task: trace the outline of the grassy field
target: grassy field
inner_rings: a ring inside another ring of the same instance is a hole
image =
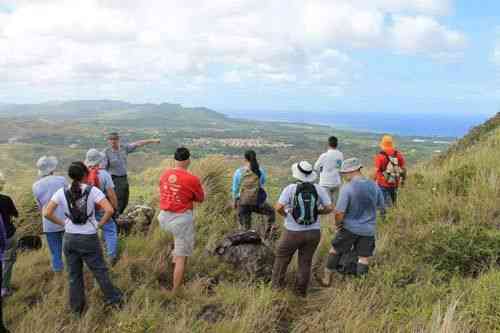
[[[5,302],[5,317],[13,332],[294,332],[500,332],[500,209],[498,205],[500,194],[500,128],[490,128],[471,144],[438,161],[427,162],[412,168],[408,183],[402,191],[400,204],[379,227],[376,253],[369,275],[362,279],[348,278],[336,280],[332,288],[322,289],[314,284],[308,299],[297,298],[289,291],[273,291],[268,284],[251,280],[241,273],[207,255],[205,248],[236,227],[234,213],[228,208],[230,175],[237,162],[221,156],[200,160],[193,167],[194,172],[203,178],[209,195],[208,201],[197,208],[197,249],[191,261],[185,290],[177,296],[160,294],[157,281],[171,278],[167,263],[171,239],[161,234],[156,226],[145,236],[134,236],[121,240],[122,260],[112,270],[113,281],[126,293],[127,301],[122,311],[114,311],[104,308],[99,290],[89,275],[87,279],[89,309],[80,320],[72,316],[67,309],[67,284],[65,276],[51,273],[47,248],[38,252],[20,255],[15,269],[13,283],[19,290]],[[171,162],[166,161],[159,167],[151,168],[133,177],[133,201],[156,205],[156,183],[162,168]],[[315,270],[321,270],[332,234],[324,224],[322,242],[315,259]],[[281,176],[269,186],[273,201],[288,178],[287,171],[280,168],[271,172]],[[217,315],[215,323],[200,319],[200,312],[207,306],[215,307]],[[20,182],[7,187],[19,200],[22,195],[20,178]],[[289,281],[293,284],[294,264],[289,273]],[[214,277],[222,282],[214,287],[211,282]]]

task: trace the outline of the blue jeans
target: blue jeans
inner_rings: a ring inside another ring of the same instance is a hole
[[[63,246],[63,242],[64,230],[59,232],[47,232],[46,237],[48,244],[51,256],[52,268],[54,272],[59,272],[63,271],[64,267],[62,256]]]
[[[103,237],[106,247],[106,253],[109,258],[116,258],[118,250],[118,237],[117,226],[114,220],[110,219],[102,228],[103,233]],[[96,212],[95,215],[97,221],[100,221],[104,215],[103,212]]]

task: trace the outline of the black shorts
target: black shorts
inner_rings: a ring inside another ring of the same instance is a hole
[[[350,251],[354,247],[356,252],[359,257],[372,257],[375,249],[375,236],[363,236],[355,234],[351,232],[346,229],[342,229],[342,230],[338,232],[332,242],[333,247],[337,253],[342,253]]]

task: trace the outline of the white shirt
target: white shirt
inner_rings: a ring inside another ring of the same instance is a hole
[[[339,171],[341,167],[344,158],[343,153],[336,149],[329,149],[328,151],[322,154],[314,165],[314,169],[320,173],[320,180],[319,185],[326,187],[339,187],[341,184],[341,179]]]
[[[65,232],[71,234],[81,234],[88,235],[97,234],[98,224],[95,217],[96,204],[102,201],[106,197],[102,191],[95,187],[93,187],[90,192],[88,197],[87,206],[87,214],[91,215],[89,218],[88,222],[82,225],[74,224],[72,222],[67,216],[64,221],[65,223]],[[65,214],[70,215],[68,204],[64,192],[64,188],[57,191],[52,198],[51,201],[55,203],[64,210]],[[88,185],[82,184],[82,190],[83,192]]]
[[[278,202],[284,206],[287,214],[285,218],[285,226],[286,230],[295,231],[320,230],[320,217],[318,216],[317,220],[314,224],[308,225],[302,225],[297,223],[291,213],[291,211],[293,208],[293,202],[297,188],[297,184],[290,184],[284,189],[279,198]],[[332,204],[330,197],[324,188],[316,184],[315,183],[315,187],[318,194],[319,204],[321,206],[328,206]]]

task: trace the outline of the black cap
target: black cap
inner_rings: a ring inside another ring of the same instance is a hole
[[[181,148],[177,148],[175,153],[174,156],[175,160],[178,161],[185,161],[190,159],[190,152],[187,148],[183,147],[179,147]]]

